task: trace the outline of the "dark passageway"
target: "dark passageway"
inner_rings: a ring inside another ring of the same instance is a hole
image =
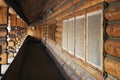
[[[26,54],[22,68],[19,76],[19,80],[65,80],[63,76],[59,73],[55,65],[47,54],[47,53],[44,49],[42,45],[37,43],[31,43],[33,44],[29,44],[27,47]]]

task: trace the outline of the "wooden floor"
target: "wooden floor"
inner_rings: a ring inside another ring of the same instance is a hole
[[[65,79],[60,73],[53,62],[47,54],[48,54],[44,49],[42,45],[37,43],[33,43],[33,44],[28,45],[26,52],[26,56],[25,56],[23,65],[20,73],[19,80],[65,80]]]

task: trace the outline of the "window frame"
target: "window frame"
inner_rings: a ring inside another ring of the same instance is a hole
[[[103,33],[103,10],[101,9],[99,10],[93,11],[86,14],[86,61],[92,65],[102,70],[103,70],[103,36],[104,38]],[[88,33],[88,29],[87,31],[88,27],[88,18],[89,16],[98,15],[96,14],[101,14],[101,26],[100,35],[101,33],[100,39],[101,43],[100,52],[101,58],[100,65],[102,66],[99,66],[95,64],[87,59],[87,56],[88,52],[87,54],[88,50],[87,52],[88,40],[87,41]]]
[[[77,30],[77,19],[81,19],[84,18],[84,30],[83,28],[84,32],[84,35],[83,33],[84,39],[84,54],[83,52],[84,56],[84,57],[82,57],[78,55],[76,55],[76,45],[77,39],[76,41],[77,37],[78,36],[76,36],[75,43],[75,56],[80,59],[85,60],[85,54],[86,54],[85,51],[85,24],[86,18],[85,20],[85,15],[79,15],[81,16],[76,16],[75,20],[76,18],[75,26],[76,24],[75,28],[76,27],[75,31],[76,29],[75,34],[76,35],[77,33],[76,34]]]
[[[69,54],[70,54],[74,56],[75,53],[75,36],[74,35],[75,35],[75,29],[74,28],[75,28],[75,18],[70,18],[70,19],[68,19],[68,28],[69,28],[69,23],[70,21],[73,21],[73,24],[72,24],[73,26],[72,27],[73,27],[73,52],[71,50],[69,50],[69,47],[67,47],[68,49]],[[68,42],[67,42],[68,43],[67,46],[69,46],[69,39],[68,39]],[[69,31],[68,31],[68,36],[69,36]],[[68,37],[68,38],[70,38]]]
[[[63,45],[64,42],[63,42],[64,40],[63,40],[63,35],[64,35],[62,31],[62,48],[67,51],[68,51],[68,20],[65,20],[63,21],[63,25],[64,25],[64,22],[67,24],[66,28],[67,27],[67,32],[66,32],[67,34],[66,35],[67,35],[67,42],[66,45],[67,46],[66,49],[65,48]],[[63,27],[62,30],[63,30]],[[66,22],[67,22],[67,23]],[[63,26],[64,27],[64,26]]]

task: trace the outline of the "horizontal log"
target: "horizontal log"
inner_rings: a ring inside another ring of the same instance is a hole
[[[16,31],[14,30],[12,30],[8,33],[11,34],[16,34]]]
[[[6,64],[7,62],[7,54],[0,54],[0,58],[1,58],[0,64]]]
[[[109,8],[105,10],[105,18],[109,21],[113,21],[120,20],[120,15],[119,17],[120,13],[120,2],[116,3],[115,5],[108,7]]]
[[[8,58],[13,58],[14,57],[14,53],[10,52],[12,53],[8,53]]]
[[[11,14],[10,17],[10,26],[17,26],[17,15],[15,14]]]
[[[6,49],[7,47],[7,41],[1,41],[0,39],[0,44],[2,47],[2,49]]]
[[[6,37],[8,32],[7,31],[7,27],[2,26],[2,28],[0,25],[0,37]]]
[[[56,32],[55,37],[60,38],[62,38],[62,34],[61,33],[57,33]]]
[[[8,44],[8,46],[12,47],[15,46],[15,42],[11,41],[9,41]]]
[[[105,71],[109,74],[118,79],[120,79],[120,61],[117,61],[106,57],[104,61],[105,67]]]
[[[105,0],[105,2],[109,3],[109,4],[114,2],[119,0]]]
[[[111,40],[109,39],[105,41],[105,50],[108,54],[118,57],[120,57],[120,40]]]
[[[109,24],[106,29],[106,31],[109,36],[120,37],[120,23],[116,23],[118,24]]]
[[[61,22],[60,22],[55,25],[58,27],[62,27],[63,23]]]
[[[98,4],[103,2],[105,0],[88,0],[84,1],[84,2],[82,5],[81,3],[79,7],[75,9],[75,12],[82,11],[80,10],[86,9],[90,7]]]
[[[5,7],[0,7],[0,24],[7,24],[7,9],[9,8]]]
[[[10,40],[15,41],[16,41],[16,37],[10,37]]]
[[[62,32],[62,27],[58,27],[57,30],[57,32]]]
[[[2,52],[2,46],[0,44],[0,55]]]

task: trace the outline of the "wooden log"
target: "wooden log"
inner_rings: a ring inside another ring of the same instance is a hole
[[[0,26],[0,37],[6,37],[8,32],[7,31],[7,27],[3,26]]]
[[[6,64],[7,62],[7,54],[0,54],[0,58],[1,58],[0,64]]]
[[[107,53],[114,56],[119,57],[120,57],[120,40],[111,40],[109,39],[105,41],[105,49],[106,53]]]
[[[116,23],[118,24],[109,24],[106,29],[106,31],[109,36],[120,37],[120,23]]]
[[[17,26],[20,27],[21,25],[21,19],[19,18],[17,18]]]
[[[57,32],[62,32],[62,27],[58,27],[57,30]]]
[[[0,55],[2,52],[2,46],[0,44]]]
[[[14,30],[12,30],[8,33],[11,34],[15,35],[16,33],[16,31]]]
[[[15,42],[11,40],[9,41],[8,42],[8,46],[13,47],[15,46]]]
[[[8,8],[6,7],[0,7],[0,24],[7,24],[7,12]]]
[[[120,20],[120,15],[119,17],[120,13],[120,2],[116,3],[115,5],[108,7],[109,8],[105,10],[105,18],[109,21],[113,21]]]
[[[119,0],[105,0],[105,2],[110,3],[108,4],[115,2]]]
[[[86,0],[86,2],[85,0],[83,4],[79,4],[81,5],[75,9],[75,12],[82,11],[80,10],[86,9],[90,7],[98,4],[103,2],[105,0]]]
[[[17,15],[15,14],[11,14],[10,17],[10,26],[17,26]]]
[[[105,67],[105,71],[109,74],[118,79],[120,79],[120,61],[114,60],[115,59],[111,59],[107,57],[106,57],[104,61]]]
[[[7,47],[7,43],[6,38],[0,38],[0,44],[2,47],[2,49],[6,49]]]
[[[62,27],[63,23],[61,22],[60,22],[55,25],[58,27]]]
[[[10,37],[10,41],[11,40],[15,42],[16,41],[16,37]]]
[[[55,37],[62,39],[60,38],[62,38],[62,34],[60,33],[55,33]]]
[[[8,54],[8,58],[13,58],[14,57],[14,53],[10,52]]]

